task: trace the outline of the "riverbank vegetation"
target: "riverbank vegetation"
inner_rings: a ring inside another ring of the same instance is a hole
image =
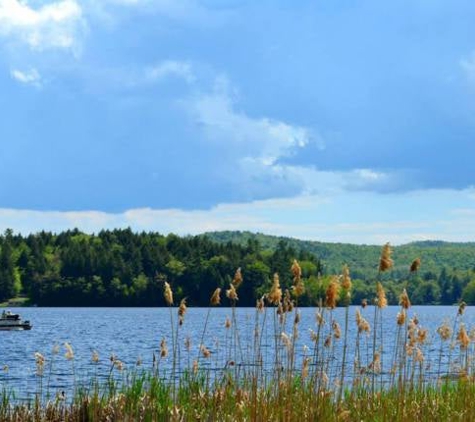
[[[238,269],[225,289],[218,288],[208,293],[208,309],[198,344],[192,344],[185,333],[188,308],[185,299],[177,300],[170,284],[162,282],[162,298],[169,310],[171,331],[158,339],[151,368],[143,368],[139,361],[134,364],[121,362],[120,356],[101,358],[97,351],[92,352],[90,361],[92,377],[81,383],[75,370],[73,345],[63,344],[64,357],[59,356],[60,348],[54,344],[50,355],[35,352],[37,390],[34,398],[27,402],[19,401],[8,385],[8,367],[4,368],[0,383],[0,420],[7,421],[197,421],[285,421],[302,420],[355,421],[472,420],[475,416],[472,400],[475,389],[475,332],[464,320],[466,304],[462,302],[455,308],[453,321],[442,321],[435,332],[430,333],[411,311],[411,300],[404,288],[398,298],[400,308],[391,330],[383,331],[383,316],[388,301],[382,281],[376,280],[375,296],[350,311],[347,299],[342,320],[336,318],[335,309],[338,302],[352,296],[353,284],[348,266],[344,266],[340,275],[333,275],[317,305],[313,326],[301,326],[299,303],[307,288],[299,262],[294,260],[288,272],[291,281],[290,290],[282,290],[279,274],[275,273],[270,287],[255,304],[255,318],[251,344],[244,344],[244,332],[248,329],[237,324],[237,304],[246,292],[244,274]],[[56,358],[69,360],[73,386],[65,391],[49,388]],[[226,301],[231,305],[230,315],[222,322],[227,334],[217,342],[207,328],[215,307]],[[391,249],[388,243],[382,250],[378,267],[379,279],[393,267]],[[96,369],[105,359],[109,369],[100,377]],[[415,259],[410,266],[411,274],[420,271],[420,259]],[[299,347],[301,335],[308,339],[308,346]],[[269,320],[272,330],[264,329]],[[349,343],[356,345],[349,352]]]
[[[178,298],[187,297],[191,306],[207,306],[207,292],[215,286],[223,288],[230,282],[229,274],[239,265],[247,281],[239,306],[252,306],[272,284],[274,272],[281,274],[281,285],[288,289],[292,284],[287,269],[296,257],[299,261],[307,288],[300,299],[300,306],[313,306],[324,297],[326,288],[343,261],[353,268],[353,288],[352,303],[357,304],[375,294],[374,280],[378,273],[376,264],[379,251],[377,246],[335,244],[308,242],[240,232],[223,232],[194,237],[164,236],[157,233],[134,233],[129,229],[106,231],[91,235],[74,230],[56,234],[45,232],[23,236],[8,230],[0,237],[0,303],[20,294],[28,298],[28,303],[40,306],[165,306],[160,290],[165,280],[172,285]],[[470,304],[475,303],[475,245],[437,242],[421,242],[393,248],[398,264],[380,277],[385,286],[389,304],[397,304],[399,292],[405,287],[414,304],[442,304],[451,305],[462,300]],[[416,256],[421,258],[424,267],[420,272],[410,274],[407,263]],[[346,298],[338,304],[344,306]]]

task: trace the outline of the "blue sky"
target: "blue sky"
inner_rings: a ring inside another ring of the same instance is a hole
[[[417,0],[392,2],[368,1],[108,0],[83,0],[36,1],[0,0],[0,230],[11,226],[15,231],[60,230],[75,226],[87,231],[118,227],[186,234],[225,229],[250,230],[309,239],[361,243],[400,243],[424,239],[475,241],[475,168],[473,164],[475,132],[475,3],[468,1]]]

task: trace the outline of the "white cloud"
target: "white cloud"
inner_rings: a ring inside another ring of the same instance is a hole
[[[41,76],[35,67],[25,71],[18,70],[13,68],[10,73],[12,78],[23,84],[27,85],[31,85],[37,88],[41,88]]]
[[[273,166],[279,158],[290,156],[296,150],[304,147],[311,141],[311,134],[309,128],[293,125],[277,120],[261,117],[254,118],[236,110],[228,80],[219,77],[212,92],[203,94],[193,99],[190,106],[192,112],[199,125],[203,127],[209,139],[222,144],[226,149],[231,150],[244,160],[252,159],[260,162],[262,166],[269,167]]]
[[[459,191],[451,190],[435,190],[381,195],[376,193],[358,192],[329,195],[306,195],[285,199],[273,199],[233,204],[222,204],[207,210],[152,209],[148,208],[133,209],[117,214],[95,211],[83,211],[67,212],[0,209],[0,231],[10,228],[23,233],[28,233],[43,230],[59,231],[76,227],[86,232],[97,232],[103,229],[131,227],[135,231],[158,231],[165,234],[171,232],[183,235],[218,230],[247,230],[311,240],[374,244],[389,242],[397,244],[418,240],[475,241],[475,221],[471,215],[461,215],[456,211],[470,206],[472,190]],[[430,216],[423,210],[433,209]]]
[[[14,0],[0,0],[0,36],[26,43],[29,47],[36,50],[57,49],[75,49],[78,45],[78,41],[77,37],[84,27],[84,21],[82,17],[82,10],[79,4],[74,0],[64,0],[47,4],[35,9],[29,5],[26,1]]]
[[[152,67],[148,67],[145,71],[145,80],[153,82],[158,82],[168,77],[178,77],[184,79],[188,83],[192,83],[195,81],[195,77],[193,73],[191,64],[187,62],[172,60],[166,60]]]

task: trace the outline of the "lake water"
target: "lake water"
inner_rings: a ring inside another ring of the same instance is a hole
[[[91,376],[106,377],[111,367],[110,355],[114,355],[124,363],[126,368],[134,368],[138,359],[142,361],[141,368],[151,368],[154,354],[158,356],[161,338],[166,338],[170,352],[172,348],[170,313],[168,308],[11,308],[12,311],[20,313],[23,319],[29,319],[33,326],[32,331],[0,331],[0,387],[13,388],[21,398],[32,397],[37,389],[38,379],[36,375],[35,352],[39,352],[46,357],[43,385],[48,383],[52,392],[69,389],[73,384],[73,370],[78,383]],[[201,359],[199,364],[219,369],[228,360],[232,342],[231,330],[224,328],[226,317],[231,318],[231,308],[214,308],[210,311],[204,344],[212,353],[210,360]],[[452,326],[458,307],[441,306],[415,307],[409,309],[409,316],[417,315],[421,326],[429,329],[428,342],[423,348],[427,373],[431,373],[431,364],[434,371],[439,357],[440,340],[436,332],[437,327],[447,318]],[[181,367],[187,366],[196,359],[208,308],[189,308],[179,332]],[[238,364],[252,360],[256,311],[252,308],[236,308],[239,331],[239,341],[242,351],[231,357]],[[296,354],[301,360],[305,353],[311,354],[312,344],[310,337],[310,329],[316,330],[315,308],[302,308]],[[395,322],[399,307],[389,307],[383,310],[383,329],[384,335],[383,364],[391,362],[397,326]],[[259,316],[262,329],[262,354],[265,365],[273,365],[275,345],[273,309],[268,309],[264,325],[263,314]],[[350,313],[348,361],[351,366],[354,359],[356,334],[355,315],[356,307],[350,307]],[[467,307],[462,319],[468,329],[475,325],[475,309]],[[65,357],[64,342],[70,343],[74,351],[74,361],[68,361]],[[345,310],[340,308],[333,311],[333,316],[343,327]],[[367,307],[363,312],[366,319],[372,324],[374,307]],[[162,368],[169,371],[171,356],[159,362]],[[99,364],[92,363],[91,357],[94,350],[100,354]],[[341,341],[334,341],[335,355],[341,354]],[[187,336],[191,342],[191,351],[187,353],[184,343]],[[292,335],[292,324],[289,320],[284,331]],[[55,356],[52,351],[55,345],[60,345],[60,352]],[[173,309],[173,318],[176,325],[176,309]],[[49,366],[53,358],[52,370],[49,376]],[[388,368],[383,366],[383,372],[388,372]],[[1,370],[6,364],[8,371]],[[310,351],[305,352],[305,345]]]

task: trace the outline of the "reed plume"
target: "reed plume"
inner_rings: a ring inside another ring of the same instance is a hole
[[[410,308],[411,304],[409,297],[406,290],[407,289],[403,289],[403,292],[401,293],[399,303],[402,307],[402,308],[406,310]]]
[[[210,303],[212,306],[216,306],[220,305],[221,301],[221,297],[220,296],[221,292],[221,288],[216,288],[213,294],[210,299]]]
[[[173,294],[169,283],[165,281],[164,286],[164,297],[166,302],[168,306],[172,306],[173,304]]]
[[[238,300],[238,296],[236,290],[235,285],[231,283],[230,286],[231,287],[227,290],[226,291],[226,297],[232,301],[234,302]]]
[[[180,302],[180,304],[178,310],[179,323],[180,327],[182,325],[184,321],[184,317],[186,313],[187,309],[186,302],[186,298],[183,298]]]
[[[420,269],[421,263],[421,259],[419,258],[417,258],[411,263],[410,268],[410,272],[412,273],[416,272]]]
[[[238,288],[243,281],[242,273],[241,272],[241,268],[238,268],[235,273],[232,283],[236,289],[237,288]]]
[[[392,259],[391,258],[392,250],[389,242],[383,246],[379,265],[379,271],[382,272],[386,271],[392,268],[394,263]]]
[[[378,282],[377,285],[377,293],[376,297],[377,307],[380,309],[385,308],[387,305],[387,300],[384,288],[380,282]]]
[[[338,282],[338,278],[337,276],[333,276],[327,288],[326,293],[325,306],[330,309],[334,309],[336,307],[337,301],[339,297],[339,291],[340,287]]]
[[[271,289],[268,295],[267,294],[267,299],[270,303],[274,305],[278,305],[280,302],[282,298],[282,291],[280,285],[279,277],[278,273],[274,273],[273,280],[273,284]]]

